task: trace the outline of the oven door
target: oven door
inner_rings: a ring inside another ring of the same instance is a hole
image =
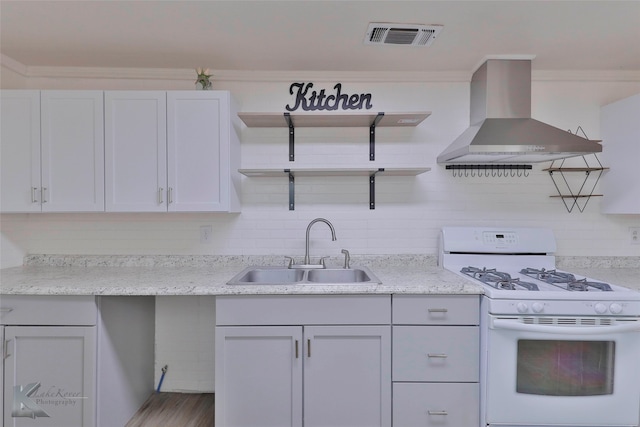
[[[485,417],[488,425],[565,426],[638,426],[640,415],[640,319],[568,318],[564,317],[524,318],[489,316],[486,340],[487,351],[483,363],[485,368]],[[591,323],[598,326],[583,326]]]

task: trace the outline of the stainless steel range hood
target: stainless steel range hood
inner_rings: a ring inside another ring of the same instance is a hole
[[[531,118],[531,61],[518,59],[489,59],[473,74],[471,85],[470,127],[436,158],[439,163],[456,163],[460,164],[479,163],[535,163],[601,152],[603,147],[596,141],[583,138]]]

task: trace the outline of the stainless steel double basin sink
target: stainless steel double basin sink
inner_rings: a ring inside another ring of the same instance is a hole
[[[380,280],[367,267],[345,268],[312,268],[308,269],[264,266],[253,266],[245,269],[232,278],[228,283],[230,285],[280,285],[307,284],[311,285],[336,284],[381,284]]]

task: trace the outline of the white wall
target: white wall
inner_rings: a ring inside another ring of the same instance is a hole
[[[405,166],[427,166],[433,170],[416,177],[379,177],[376,182],[376,210],[368,210],[368,184],[366,178],[298,178],[296,186],[296,211],[287,210],[288,190],[286,178],[242,179],[243,208],[241,214],[23,214],[1,215],[2,247],[2,268],[20,264],[26,253],[71,254],[246,254],[303,255],[305,226],[315,217],[326,217],[335,225],[338,241],[330,242],[328,231],[319,226],[313,229],[311,255],[339,255],[341,247],[349,249],[352,254],[435,254],[437,230],[444,225],[482,225],[541,226],[554,228],[558,242],[558,256],[640,256],[640,246],[630,244],[627,228],[640,226],[640,215],[601,215],[599,198],[592,198],[583,213],[568,213],[559,199],[548,197],[557,193],[547,172],[540,171],[549,163],[535,165],[529,177],[455,177],[435,162],[438,154],[468,126],[469,83],[459,79],[397,82],[381,79],[315,75],[311,80],[293,76],[289,79],[233,80],[229,72],[224,80],[214,82],[214,88],[232,91],[242,111],[279,112],[294,99],[288,93],[291,81],[314,81],[315,87],[330,90],[336,82],[343,81],[343,93],[371,93],[375,111],[432,111],[432,115],[416,128],[378,128],[375,165],[382,167]],[[156,371],[168,363],[170,367],[162,390],[213,390],[213,360],[205,356],[193,361],[193,353],[212,348],[213,301],[186,297],[180,301],[160,299],[157,306]],[[296,163],[287,162],[287,129],[243,129],[241,135],[243,168],[307,166],[368,166],[368,129],[296,129]],[[532,117],[564,129],[576,130],[580,125],[590,138],[599,138],[599,107],[640,91],[640,82],[589,80],[572,81],[536,80],[534,72]],[[24,87],[42,89],[191,89],[194,83],[188,79],[58,78],[30,77]],[[211,244],[199,243],[199,226],[213,225],[214,238]],[[190,319],[189,324],[172,324],[175,318]],[[14,87],[2,79],[3,88]]]

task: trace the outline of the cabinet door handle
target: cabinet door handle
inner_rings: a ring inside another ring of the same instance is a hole
[[[445,410],[429,410],[427,411],[428,415],[433,415],[444,416],[448,415],[448,412]]]
[[[3,314],[8,313],[14,310],[11,308],[0,308],[0,314]]]
[[[163,189],[161,186],[158,190],[158,204],[163,204]]]
[[[173,191],[172,187],[169,187],[168,190],[168,204],[174,203],[173,202],[173,197],[172,195]]]
[[[447,354],[441,353],[429,353],[428,352],[427,357],[432,358],[447,358],[448,356]]]
[[[38,203],[37,196],[37,187],[32,187],[31,191],[32,199],[32,203]]]
[[[11,356],[8,351],[9,351],[9,344],[11,340],[4,340],[3,344],[3,348],[2,352],[3,356],[3,360],[5,360],[9,357]]]
[[[47,203],[46,194],[47,189],[46,187],[42,187],[41,190],[41,197],[42,203]]]
[[[307,341],[307,357],[310,358],[311,356],[311,341],[309,338]]]
[[[295,358],[298,359],[299,357],[299,341],[297,340],[295,340]]]

